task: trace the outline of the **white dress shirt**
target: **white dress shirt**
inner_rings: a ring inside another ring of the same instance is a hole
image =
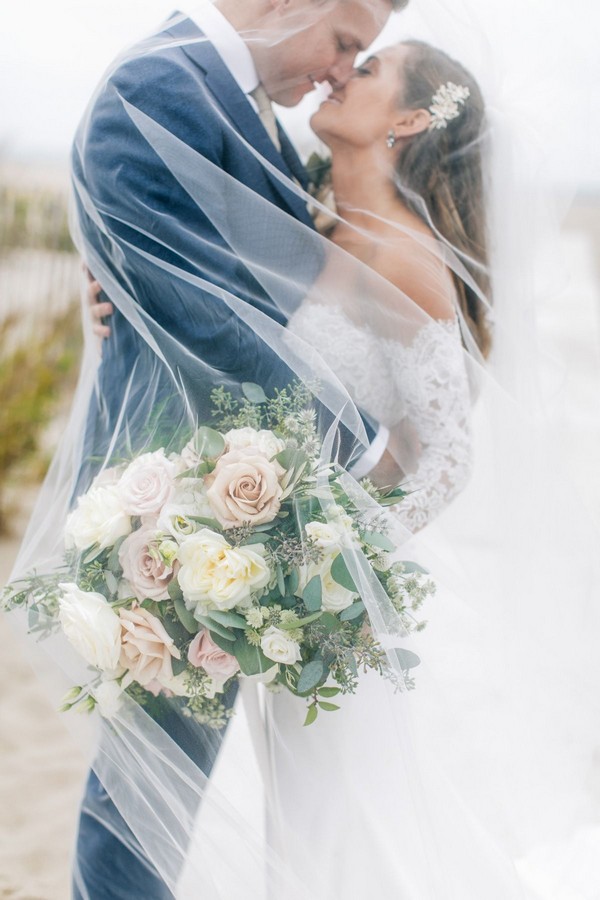
[[[246,43],[228,20],[209,0],[195,6],[192,11],[188,13],[189,18],[201,29],[217,51],[232,76],[255,110],[258,111],[254,98],[249,95],[259,86],[259,77],[251,54]]]

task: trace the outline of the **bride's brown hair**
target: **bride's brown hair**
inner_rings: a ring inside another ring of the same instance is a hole
[[[467,87],[471,95],[459,107],[460,113],[443,128],[428,129],[414,136],[404,147],[396,166],[397,186],[404,202],[418,215],[434,227],[456,252],[475,283],[491,302],[491,288],[488,270],[488,247],[482,149],[485,126],[485,106],[479,86],[472,75],[459,63],[442,51],[420,41],[410,40],[401,43],[410,49],[402,73],[403,86],[401,105],[413,109],[430,109],[435,93],[448,82]],[[474,289],[454,273],[454,280],[462,313],[483,356],[488,356],[491,345],[491,332],[483,304]]]

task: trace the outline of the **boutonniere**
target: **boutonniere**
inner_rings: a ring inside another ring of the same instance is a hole
[[[337,224],[335,200],[332,187],[331,170],[331,157],[324,158],[314,151],[309,158],[306,166],[306,170],[309,181],[308,192],[313,199],[330,211],[331,215],[316,205],[308,203],[308,210],[317,231],[324,236],[328,236]]]

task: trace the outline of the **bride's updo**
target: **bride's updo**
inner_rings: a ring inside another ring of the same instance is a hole
[[[403,148],[396,166],[397,186],[404,202],[425,221],[430,217],[430,222],[457,252],[472,278],[490,301],[491,297],[488,267],[486,212],[482,155],[485,126],[485,109],[482,94],[474,78],[465,68],[442,51],[420,41],[410,40],[402,43],[409,49],[401,74],[402,86],[401,107],[415,109],[429,109],[437,92],[447,83],[468,88],[469,98],[458,104],[459,114],[445,122],[447,127],[430,128],[412,137]],[[462,312],[483,355],[487,357],[491,344],[491,335],[483,305],[473,289],[455,275],[455,281]]]

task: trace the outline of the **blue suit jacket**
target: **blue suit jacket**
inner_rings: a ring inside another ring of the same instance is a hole
[[[245,265],[232,254],[222,235],[182,186],[130,118],[121,98],[147,115],[167,131],[279,209],[312,228],[304,203],[258,161],[238,135],[279,171],[306,184],[304,169],[286,134],[280,129],[281,153],[277,151],[254,110],[213,47],[190,20],[177,18],[165,31],[166,38],[202,38],[196,43],[169,46],[134,55],[114,70],[87,113],[74,146],[72,161],[74,179],[84,186],[102,220],[101,228],[77,198],[80,223],[86,242],[160,330],[158,340],[164,340],[165,331],[207,364],[211,373],[204,382],[198,365],[181,362],[175,378],[185,389],[200,420],[209,414],[209,386],[215,386],[215,377],[230,385],[247,381],[260,383],[267,392],[290,382],[294,377],[285,364],[225,302],[154,265],[144,253],[205,279],[231,293],[285,326],[285,317]],[[146,441],[148,409],[173,395],[175,382],[131,324],[117,310],[111,322],[112,335],[104,344],[98,384],[88,419],[84,456],[104,455],[120,416],[122,432]],[[323,262],[314,251],[307,255],[300,241],[285,260],[291,283],[310,284]],[[347,433],[342,440],[342,461],[346,461],[352,441]],[[147,373],[143,380],[131,373]],[[146,395],[152,382],[153,396]]]

